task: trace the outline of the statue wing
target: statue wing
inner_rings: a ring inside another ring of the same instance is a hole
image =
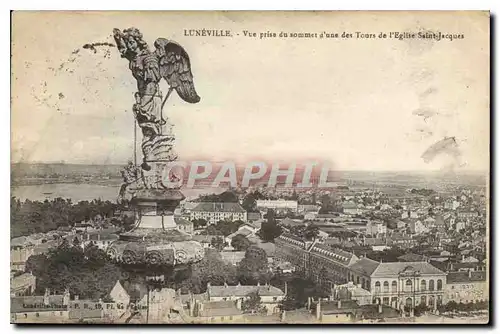
[[[156,52],[159,57],[160,71],[161,76],[165,79],[170,86],[175,89],[180,97],[185,101],[189,103],[196,103],[200,101],[200,98],[195,90],[189,57],[184,48],[175,42],[162,38],[158,38],[154,44]]]

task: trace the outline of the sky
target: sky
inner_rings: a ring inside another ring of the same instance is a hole
[[[444,156],[427,163],[420,157],[429,146],[447,136],[455,136],[462,155],[461,168],[486,171],[489,167],[489,17],[483,13],[318,13],[240,13],[90,12],[15,12],[13,16],[12,59],[11,161],[84,163],[91,164],[121,164],[132,158],[134,121],[131,111],[136,84],[128,68],[128,62],[113,48],[98,48],[96,53],[82,47],[85,43],[114,42],[111,35],[113,28],[138,27],[152,50],[155,38],[162,37],[178,41],[190,55],[195,86],[202,100],[194,105],[183,102],[174,94],[167,103],[164,112],[175,126],[176,148],[181,159],[234,160],[238,161],[283,159],[290,161],[318,158],[330,161],[340,170],[440,170],[451,162]],[[438,31],[465,35],[463,39],[449,40],[348,39],[260,38],[244,37],[243,30],[255,32],[293,32],[362,33]],[[184,29],[204,29],[232,30],[233,37],[184,37]]]

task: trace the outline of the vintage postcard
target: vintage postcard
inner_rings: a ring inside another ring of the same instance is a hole
[[[12,32],[10,311],[11,323],[158,324],[333,324],[337,323],[488,324],[490,317],[489,273],[490,83],[490,12],[475,11],[357,12],[101,12],[13,11]]]

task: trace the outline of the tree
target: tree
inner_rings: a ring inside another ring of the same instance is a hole
[[[418,304],[414,309],[414,315],[416,316],[420,316],[424,314],[431,309],[426,305],[421,303],[422,304]]]
[[[245,283],[251,284],[255,284],[261,280],[266,280],[270,278],[269,275],[267,255],[263,249],[253,245],[246,250],[244,258],[241,261],[238,267],[238,275],[241,281]]]
[[[240,251],[245,251],[251,244],[251,242],[244,236],[240,234],[238,234],[232,238],[231,245],[235,250]]]
[[[231,284],[236,284],[236,268],[232,265],[224,262],[219,252],[211,249],[207,249],[203,258],[200,262],[193,264],[191,274],[188,279],[183,282],[183,286],[195,293],[200,293],[204,292],[208,283],[215,285],[223,285],[224,283]]]
[[[192,220],[194,229],[198,229],[206,226],[208,222],[205,219],[201,218],[199,219],[194,219],[193,222]]]
[[[211,243],[212,246],[219,251],[223,251],[221,250],[225,247],[225,243],[223,238],[219,236],[217,236],[212,238]]]
[[[274,210],[270,209],[267,212],[267,222],[262,223],[261,228],[259,232],[259,235],[262,240],[268,242],[273,242],[276,237],[280,236],[282,232],[282,228],[276,222]]]
[[[312,224],[310,224],[305,228],[303,236],[305,240],[312,240],[316,239],[319,235],[319,228],[316,226]]]
[[[243,208],[248,212],[258,212],[257,207],[257,201],[256,201],[254,193],[248,193],[243,200],[242,205]]]
[[[253,313],[251,314],[258,313],[263,314],[267,313],[267,309],[262,304],[261,298],[257,290],[252,292],[250,292],[247,296],[248,298],[244,300],[243,301],[241,306],[244,313]]]

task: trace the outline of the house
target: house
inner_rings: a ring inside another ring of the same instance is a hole
[[[349,300],[335,300],[331,301],[327,300],[319,300],[315,306],[316,316],[317,320],[323,323],[369,322],[376,322],[387,319],[395,319],[400,318],[400,314],[398,310],[389,306],[380,304],[372,304],[358,305],[355,301]]]
[[[194,323],[225,323],[223,324],[232,323],[240,323],[244,322],[244,317],[243,312],[241,309],[241,298],[235,301],[231,300],[223,301],[204,301],[194,300],[190,305],[189,310],[190,316],[194,318]]]
[[[246,237],[253,236],[255,233],[253,228],[249,226],[245,225],[243,225],[239,227],[238,230],[230,234],[224,238],[226,243],[229,245],[231,245],[232,240],[235,236],[240,235],[244,237]]]
[[[47,288],[43,296],[21,296],[11,297],[11,321],[14,323],[51,323],[58,322],[60,323],[68,321],[68,306],[70,298],[69,290],[66,290],[64,294],[60,295],[51,295],[49,290]]]
[[[489,285],[487,281],[487,276],[485,271],[477,271],[469,270],[467,271],[449,272],[446,279],[445,296],[445,302],[454,301],[457,303],[464,303],[485,301],[489,301]]]
[[[373,221],[369,221],[366,226],[366,234],[376,236],[381,235],[385,235],[387,232],[387,227],[384,223],[380,222]]]
[[[298,202],[293,200],[287,200],[279,199],[277,200],[257,200],[256,203],[257,209],[262,212],[267,212],[267,210],[271,209],[275,211],[276,212],[285,212],[290,211],[296,213],[298,212]]]
[[[212,239],[217,238],[224,238],[223,236],[213,235],[198,235],[198,234],[192,236],[192,240],[199,242],[204,248],[213,248],[212,245]]]
[[[36,277],[30,273],[24,273],[18,276],[14,276],[10,281],[10,290],[11,296],[17,297],[20,296],[28,296],[33,294],[36,288]]]
[[[177,229],[188,234],[193,235],[194,231],[194,224],[189,220],[179,217],[175,217],[174,219],[177,226]]]
[[[249,299],[252,293],[257,293],[261,300],[262,305],[266,307],[268,314],[275,314],[279,312],[279,307],[285,296],[285,292],[278,288],[267,284],[263,285],[259,284],[255,285],[242,285],[240,284],[232,286],[226,284],[222,286],[213,286],[209,283],[207,286],[207,295],[209,301],[233,301]]]
[[[218,221],[223,220],[235,221],[238,220],[245,222],[247,221],[247,213],[245,209],[238,203],[230,202],[200,202],[196,207],[191,210],[190,217],[191,222],[196,219],[204,219],[210,224],[216,224]]]
[[[370,291],[363,289],[360,284],[357,285],[352,282],[347,282],[349,283],[338,285],[333,285],[332,292],[332,298],[335,300],[351,300],[355,301],[359,305],[372,304],[372,296]]]
[[[354,202],[350,201],[342,203],[342,207],[343,213],[351,215],[356,215],[361,213],[362,212]]]
[[[410,230],[411,234],[421,234],[429,232],[429,229],[419,220],[411,220],[408,225]]]

